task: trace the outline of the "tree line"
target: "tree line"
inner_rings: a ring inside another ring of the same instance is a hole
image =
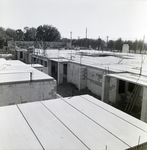
[[[144,40],[138,40],[136,39],[135,41],[127,40],[124,41],[120,38],[119,38],[116,40],[110,40],[107,42],[100,38],[96,39],[89,39],[86,38],[82,39],[76,39],[72,40],[72,45],[74,45],[76,47],[90,48],[94,49],[103,50],[107,50],[111,51],[113,50],[117,50],[121,51],[122,49],[123,44],[127,44],[129,45],[129,49],[132,50],[137,51],[137,50],[141,51],[143,48],[143,50],[147,50],[147,44],[142,41]]]
[[[5,29],[2,27],[0,27],[0,45],[1,47],[6,43],[4,42],[12,40],[15,41],[60,41],[61,37],[61,35],[57,28],[53,26],[49,25],[41,25],[36,28],[32,27],[31,28],[27,27],[23,27],[25,28],[23,30],[19,29],[15,30],[10,28]]]
[[[66,42],[70,42],[70,39],[65,38],[61,39],[61,35],[57,28],[53,26],[49,25],[41,25],[36,28],[32,27],[30,28],[25,26],[23,30],[19,29],[15,30],[10,28],[5,29],[2,27],[0,27],[0,48],[4,47],[3,46],[6,42],[11,40],[16,41],[51,41],[58,41],[66,43]],[[120,37],[116,40],[110,40],[107,42],[104,40],[100,38],[96,39],[92,39],[84,38],[82,39],[73,39],[72,42],[72,46],[77,47],[85,48],[89,48],[101,50],[108,50],[112,51],[113,50],[117,50],[121,51],[122,49],[122,45],[125,44],[129,44],[129,49],[132,50],[136,51],[138,50],[141,52],[142,49],[147,50],[147,46],[146,42],[144,45],[143,40],[138,40],[136,39],[135,41],[127,40],[123,41]]]

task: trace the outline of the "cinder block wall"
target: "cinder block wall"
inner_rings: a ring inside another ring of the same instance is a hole
[[[102,86],[103,78],[104,71],[96,68],[88,67],[87,70],[87,86],[90,91],[95,94],[101,97],[102,90]]]
[[[116,100],[119,100],[117,99],[118,87],[118,80],[115,78],[110,78],[110,82],[109,93],[109,102],[114,103],[116,103]]]
[[[79,75],[80,65],[79,64],[71,63],[68,64],[67,77],[67,82],[70,83],[74,84],[77,88],[80,88],[79,83],[79,79],[80,81],[79,77],[80,73]]]
[[[56,98],[56,80],[49,80],[47,81],[35,81],[24,83],[13,83],[2,85],[0,85],[0,106],[15,104],[23,103],[28,102],[38,101],[43,100],[53,99]]]
[[[79,64],[73,63],[68,63],[67,76],[67,82],[70,83],[74,84],[77,88],[81,90],[87,88],[87,67],[84,66]]]
[[[59,63],[59,84],[62,84],[63,82],[63,64],[61,63]]]

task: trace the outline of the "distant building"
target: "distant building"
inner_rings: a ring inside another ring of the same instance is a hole
[[[122,49],[122,53],[129,53],[129,44],[123,44]]]

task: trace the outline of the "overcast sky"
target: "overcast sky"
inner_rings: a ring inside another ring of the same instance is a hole
[[[46,24],[51,25],[57,28],[61,34],[62,38],[70,38],[70,32],[72,32],[72,37],[77,39],[78,37],[85,38],[86,34],[86,26],[87,28],[87,37],[90,38],[96,39],[100,36],[103,40],[107,40],[106,36],[109,36],[109,40],[113,39],[117,39],[121,37],[122,39],[127,40],[143,39],[144,34],[147,40],[147,0],[0,0],[0,26],[4,27],[5,29],[9,27],[13,29],[22,29],[27,26],[36,28],[37,26]]]

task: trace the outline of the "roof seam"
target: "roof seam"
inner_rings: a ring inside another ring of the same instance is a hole
[[[29,123],[21,110],[18,105],[16,105],[21,114],[25,120],[28,125],[35,136],[37,140],[43,149],[44,150],[45,150],[45,149],[37,136]]]
[[[72,105],[68,103],[68,102],[61,98],[63,101],[72,107],[85,116],[93,122],[95,123],[102,128],[112,135],[125,144],[129,147],[132,147],[125,142],[119,138],[111,132],[105,128],[101,125],[99,124],[88,116],[75,107]],[[82,96],[82,98],[83,98],[83,97]]]
[[[142,131],[147,133],[147,131],[146,131],[142,129],[130,122],[126,120],[121,117],[120,117],[117,115],[106,109],[98,105],[91,101],[90,101],[84,97],[82,95],[81,97],[93,104],[97,106],[98,107],[99,107],[108,112],[119,118],[132,125],[141,130],[142,130]]]
[[[49,112],[63,124],[75,137],[87,148],[90,150],[90,149],[79,137],[66,126],[54,113],[44,104],[40,101],[40,102]]]

